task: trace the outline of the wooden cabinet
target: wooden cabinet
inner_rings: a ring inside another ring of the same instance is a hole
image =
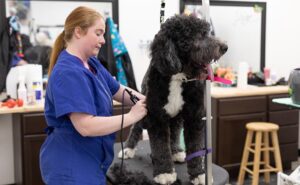
[[[40,173],[39,164],[39,152],[40,148],[44,141],[46,137],[46,135],[43,130],[46,128],[46,124],[45,119],[43,113],[29,113],[25,114],[13,114],[13,124],[14,146],[14,150],[15,172],[15,180],[17,185],[21,184],[28,185],[41,185],[43,184]]]
[[[284,169],[290,169],[292,161],[297,161],[298,139],[298,110],[285,106],[273,104],[271,99],[288,96],[285,94],[281,94],[279,95],[270,95],[242,97],[228,98],[212,98],[212,111],[213,119],[212,123],[213,135],[213,162],[225,168],[229,173],[232,178],[237,177],[239,170],[244,145],[247,131],[245,125],[250,122],[257,121],[263,121],[274,122],[280,126],[279,135],[279,139],[283,165]]]
[[[47,127],[43,111],[36,113],[23,113],[13,114],[13,126],[14,148],[15,176],[15,180],[17,185],[45,185],[42,181],[40,172],[39,163],[39,155],[40,149],[46,137],[44,130]],[[121,106],[114,106],[114,115],[122,114],[122,110]],[[123,142],[127,138],[130,128],[123,129]],[[116,142],[120,142],[120,134],[118,131],[116,138]],[[124,108],[125,113],[129,111],[129,106]]]
[[[299,115],[298,117],[299,110],[294,108],[283,105],[275,104],[272,101],[272,99],[277,98],[288,97],[286,96],[288,95],[284,94],[282,95],[272,95],[268,96],[268,121],[278,124],[280,128],[278,132],[281,156],[284,170],[285,169],[290,169],[291,167],[291,162],[293,161],[297,161],[298,153],[298,139]]]

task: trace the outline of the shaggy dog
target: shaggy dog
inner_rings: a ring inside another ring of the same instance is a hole
[[[174,169],[174,162],[184,162],[186,155],[179,145],[180,129],[184,126],[184,136],[187,156],[188,155],[204,149],[204,142],[205,122],[201,119],[205,117],[204,96],[205,81],[207,78],[207,70],[208,66],[212,61],[217,60],[227,51],[227,45],[210,35],[210,25],[205,21],[192,16],[180,15],[169,18],[161,27],[161,30],[157,33],[151,45],[151,62],[143,81],[142,92],[147,97],[146,102],[148,111],[148,115],[140,122],[134,125],[128,138],[124,152],[125,158],[133,158],[135,150],[134,149],[137,144],[142,132],[142,127],[147,129],[149,135],[153,168],[154,181],[159,184],[171,184],[176,181],[177,175]],[[196,157],[187,161],[187,166],[190,180],[194,185],[205,184],[205,173],[202,161],[202,157]],[[118,155],[122,157],[122,150]]]

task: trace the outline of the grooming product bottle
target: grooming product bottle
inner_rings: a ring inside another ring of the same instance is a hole
[[[38,102],[38,104],[42,102],[43,95],[42,94],[43,86],[42,88],[42,83],[40,82],[33,82],[32,86],[35,96],[35,100],[37,104]]]
[[[246,88],[248,83],[248,72],[249,68],[248,63],[244,62],[240,62],[238,68],[238,72],[237,87],[240,88]]]
[[[35,93],[33,89],[31,88],[28,89],[27,98],[28,98],[27,101],[28,105],[34,105],[36,103],[35,98]]]
[[[270,76],[271,75],[270,70],[269,68],[264,68],[264,75],[265,85],[271,85],[272,83]]]
[[[19,81],[19,86],[17,91],[18,97],[18,99],[22,99],[24,103],[25,106],[27,103],[27,90],[25,86],[24,78],[20,78]]]

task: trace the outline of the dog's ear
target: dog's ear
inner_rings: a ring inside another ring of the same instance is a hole
[[[170,75],[175,74],[182,71],[182,65],[180,60],[178,57],[176,49],[174,43],[169,39],[160,40],[162,41],[160,42],[156,42],[156,44],[152,45],[151,50],[152,48],[152,58],[153,64],[157,69],[160,73]]]

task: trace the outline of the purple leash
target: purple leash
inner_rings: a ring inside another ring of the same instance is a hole
[[[187,161],[188,161],[196,157],[206,156],[205,155],[212,152],[212,149],[211,148],[207,148],[209,149],[200,150],[189,155],[184,159]]]

